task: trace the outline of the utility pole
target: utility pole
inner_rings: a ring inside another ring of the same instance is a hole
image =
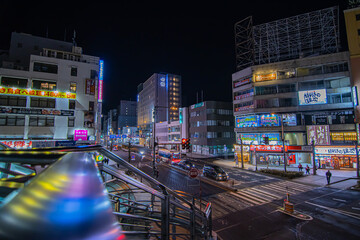
[[[153,121],[154,119],[153,127],[153,176],[156,176],[156,169],[155,165],[156,161],[156,153],[155,138],[156,120],[157,110],[157,106],[154,106],[153,115]]]
[[[284,128],[283,121],[283,116],[284,115],[280,114],[281,121],[282,133],[282,140],[284,160],[284,171],[286,172],[287,161],[286,157],[285,144]]]
[[[242,138],[240,138],[241,148],[241,168],[244,169],[244,165],[243,154],[243,143]]]
[[[131,139],[130,137],[128,144],[128,161],[130,164],[131,156]]]
[[[312,141],[312,145],[313,159],[313,175],[316,175],[316,170],[315,155],[315,140],[313,137]]]

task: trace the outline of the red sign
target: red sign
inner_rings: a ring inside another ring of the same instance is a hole
[[[198,170],[195,168],[191,168],[188,173],[188,175],[192,178],[196,178],[198,175]]]
[[[282,146],[280,145],[251,145],[250,148],[251,151],[254,151],[254,148],[256,151],[271,152],[282,152]]]

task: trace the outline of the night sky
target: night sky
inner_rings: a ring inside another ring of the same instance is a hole
[[[104,98],[104,114],[108,109],[117,107],[120,100],[136,100],[137,88],[138,84],[148,79],[153,73],[164,72],[182,75],[183,107],[196,103],[196,93],[203,91],[205,100],[231,101],[231,75],[236,71],[235,66],[234,24],[248,16],[252,15],[254,25],[329,7],[340,6],[340,30],[343,35],[341,39],[342,50],[347,50],[343,12],[347,1],[336,0],[318,1],[311,0],[293,1],[195,1],[191,2],[181,1],[168,1],[164,3],[157,1],[147,1],[143,3],[139,1],[107,1],[86,2],[64,1],[12,1],[5,0],[0,2],[0,49],[9,49],[11,32],[16,31],[45,37],[47,32],[49,38],[71,42],[72,34],[75,29],[77,45],[83,47],[83,54],[98,56],[104,60]]]

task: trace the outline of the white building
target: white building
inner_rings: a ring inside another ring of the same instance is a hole
[[[0,140],[13,141],[27,140],[27,142],[34,140],[74,140],[75,130],[83,130],[82,133],[88,133],[81,140],[95,140],[96,134],[100,134],[100,120],[102,93],[98,94],[99,77],[102,85],[102,71],[99,76],[99,66],[104,64],[98,57],[81,54],[83,49],[75,46],[71,43],[14,32],[12,34],[9,54],[7,58],[2,61],[0,67]]]

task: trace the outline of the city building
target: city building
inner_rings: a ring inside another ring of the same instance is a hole
[[[121,100],[119,105],[118,108],[118,134],[122,133],[122,132],[126,132],[129,130],[123,131],[125,129],[123,128],[136,127],[137,127],[137,103],[138,102],[134,101]]]
[[[241,145],[243,145],[243,159],[254,164],[283,165],[286,158],[288,165],[295,164],[312,165],[312,159],[315,155],[315,162],[318,167],[354,167],[356,163],[356,153],[354,145],[356,138],[356,127],[354,123],[354,96],[352,90],[352,81],[350,77],[349,52],[340,52],[338,17],[338,11],[337,6],[251,27],[254,34],[250,37],[253,41],[253,57],[238,53],[237,66],[239,70],[232,75],[233,101],[237,147],[236,153],[240,155]],[[261,45],[265,40],[268,44]],[[308,145],[314,144],[314,149]]]
[[[152,141],[152,130],[155,121],[157,123],[166,121],[170,122],[179,120],[179,107],[181,107],[181,76],[167,73],[155,73],[143,83],[138,86],[137,113],[137,122],[139,130],[140,144],[151,145]]]
[[[189,106],[189,127],[190,143],[192,147],[191,152],[193,153],[212,156],[230,154],[232,154],[233,145],[235,142],[234,125],[234,121],[232,107],[232,102],[206,101]]]
[[[60,141],[70,140],[93,141],[100,139],[103,68],[103,61],[97,57],[83,54],[81,47],[76,46],[75,42],[72,43],[20,33],[13,32],[11,36],[10,50],[7,56],[2,58],[0,69],[0,140],[5,141],[9,144],[22,145],[29,147],[39,146],[34,144],[48,140],[47,146],[52,146]]]

